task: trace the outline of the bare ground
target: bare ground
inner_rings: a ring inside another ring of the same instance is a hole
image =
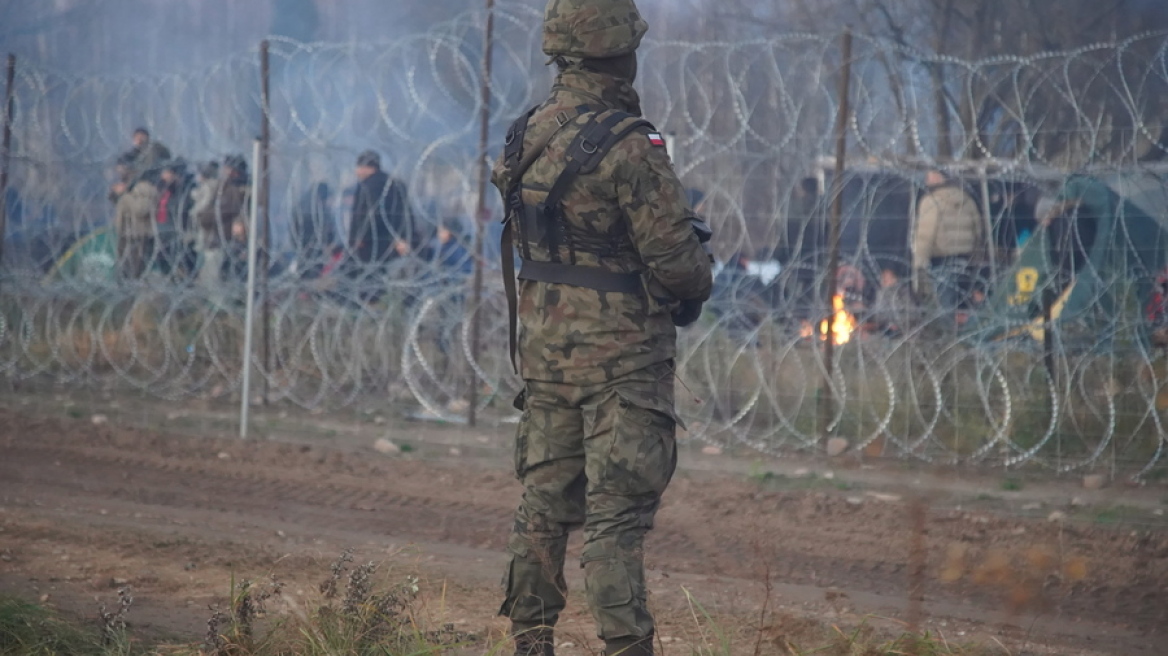
[[[142,636],[199,641],[212,605],[224,603],[232,576],[262,579],[271,574],[286,582],[291,601],[310,597],[340,550],[353,546],[361,559],[389,562],[394,576],[417,572],[427,580],[426,612],[490,639],[506,627],[494,614],[506,536],[520,488],[499,458],[462,456],[431,460],[415,454],[383,456],[362,441],[242,441],[137,427],[117,419],[96,426],[87,412],[63,417],[10,402],[0,406],[0,591],[42,599],[80,616],[96,615],[95,597],[112,604],[117,586],[131,584],[137,598],[130,617]],[[682,646],[700,640],[686,593],[692,594],[751,653],[764,597],[773,615],[763,622],[765,640],[808,639],[817,627],[867,624],[894,633],[915,620],[908,593],[914,535],[921,541],[922,627],[953,641],[1005,646],[1012,653],[1156,655],[1168,651],[1168,529],[1156,511],[1160,492],[1120,491],[1130,502],[1133,516],[1068,513],[1066,521],[1048,521],[1051,500],[1067,493],[1056,486],[1035,486],[1033,493],[1047,502],[1040,512],[1020,512],[1026,498],[975,496],[935,474],[932,488],[903,486],[896,477],[918,476],[892,470],[875,482],[871,473],[851,472],[864,486],[840,489],[849,472],[830,483],[792,479],[750,480],[733,466],[707,467],[709,460],[690,453],[691,464],[675,477],[647,547],[650,581],[667,652],[690,653]],[[568,655],[595,645],[589,619],[577,594],[563,626]],[[924,534],[914,532],[913,508],[923,513]],[[580,589],[578,571],[570,567],[569,583]]]

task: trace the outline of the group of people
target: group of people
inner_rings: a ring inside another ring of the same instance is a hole
[[[988,297],[989,251],[992,247],[1000,258],[1011,254],[995,245],[980,203],[961,181],[936,170],[926,173],[925,188],[917,202],[915,214],[910,217],[910,261],[894,256],[874,256],[876,268],[864,272],[857,263],[843,263],[837,268],[834,295],[842,298],[846,310],[856,318],[859,328],[868,333],[900,335],[926,321],[960,328],[968,326]],[[791,309],[817,311],[823,308],[821,271],[795,271],[813,298],[791,298],[791,290],[779,289],[772,280],[768,285],[750,270],[751,260],[744,250],[729,255],[714,281],[714,314],[729,315],[730,327],[750,330],[782,302],[811,302],[811,306]]]
[[[250,174],[247,162],[240,154],[200,165],[193,173],[185,159],[174,157],[166,146],[153,139],[144,127],[133,132],[133,147],[118,158],[108,196],[114,207],[114,228],[117,239],[118,274],[124,279],[138,279],[152,271],[217,289],[224,280],[242,280],[247,274],[248,219],[250,210]],[[301,280],[335,275],[361,287],[363,300],[377,298],[376,281],[395,260],[424,260],[447,275],[466,276],[473,271],[473,259],[450,224],[428,231],[416,217],[405,183],[382,170],[380,155],[371,150],[360,153],[355,164],[356,184],[345,191],[341,202],[350,210],[347,242],[339,239],[332,188],[325,182],[312,183],[291,210],[287,227],[291,243],[290,265]],[[272,266],[274,270],[283,267],[283,259]]]
[[[132,135],[133,147],[118,158],[115,167],[115,179],[109,190],[109,199],[114,206],[114,230],[116,235],[118,272],[124,279],[137,279],[154,270],[215,287],[231,272],[247,242],[246,220],[250,197],[248,164],[241,155],[231,155],[218,162],[208,162],[192,172],[184,159],[173,157],[166,145],[154,140],[146,128],[138,128]]]

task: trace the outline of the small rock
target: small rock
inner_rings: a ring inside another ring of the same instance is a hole
[[[99,514],[103,516],[108,515],[108,510],[106,509],[100,509],[99,512]]]
[[[862,497],[847,497],[846,502],[850,505],[858,506],[863,504],[864,501]]]
[[[1053,511],[1048,517],[1048,521],[1053,522],[1060,522],[1065,521],[1067,517],[1066,513],[1059,511]]]
[[[1026,527],[1017,527],[1011,531],[1011,535],[1018,536],[1024,535],[1026,532]]]
[[[866,495],[882,502],[893,503],[901,501],[902,497],[899,495],[868,491]]]
[[[1071,507],[1083,507],[1087,505],[1083,499],[1078,497],[1073,497],[1070,502]]]
[[[386,455],[397,454],[401,452],[401,448],[391,441],[385,438],[380,438],[374,442],[374,449],[378,452]]]
[[[1089,490],[1098,490],[1104,487],[1106,480],[1104,475],[1100,474],[1092,474],[1084,476],[1083,481],[1083,488]]]
[[[43,603],[48,603],[50,599],[50,595],[46,593],[47,594],[42,594],[39,598],[40,603],[45,604]]]
[[[383,425],[387,422],[386,421],[385,417],[380,415],[376,415],[373,420],[376,425]]]
[[[109,585],[111,588],[122,587],[128,584],[130,582],[124,578],[110,578]]]
[[[827,480],[833,480],[835,477],[834,472],[829,470],[823,473],[822,477]]]
[[[714,445],[707,445],[701,449],[702,454],[712,456],[718,456],[722,454],[723,450],[720,446]]]
[[[7,562],[11,562],[13,559],[11,555],[6,553],[4,554],[0,554],[0,561]]]
[[[1042,504],[1037,502],[1033,502],[1021,506],[1021,510],[1026,511],[1033,511],[1042,509]]]
[[[559,648],[564,649],[570,649],[575,647],[575,644],[571,642],[563,642],[558,645]]]
[[[276,535],[281,538],[282,538],[286,537],[286,533],[282,530],[276,530]]]
[[[1164,510],[1162,509],[1156,509],[1153,511],[1153,515],[1158,516],[1163,516],[1164,514]]]
[[[461,456],[461,449],[457,447],[450,447],[448,451],[450,456],[457,457]]]
[[[92,423],[96,426],[100,426],[104,425],[108,423],[108,419],[105,415],[101,414],[94,414],[91,418]]]
[[[792,473],[792,476],[796,478],[801,478],[808,477],[811,473],[809,469],[805,468],[799,468]]]
[[[849,443],[848,439],[836,437],[837,438],[831,438],[827,441],[826,448],[827,455],[830,457],[835,457],[844,453],[849,448]]]
[[[217,457],[221,460],[229,460],[231,457],[231,455],[225,451],[220,451],[217,455]]]

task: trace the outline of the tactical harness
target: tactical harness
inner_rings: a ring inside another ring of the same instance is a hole
[[[642,291],[641,275],[637,273],[617,273],[597,267],[576,264],[576,252],[581,252],[604,256],[617,252],[602,252],[578,241],[564,219],[562,203],[564,197],[578,176],[593,173],[611,149],[624,138],[639,128],[654,128],[649,122],[625,112],[581,105],[556,115],[558,127],[534,144],[530,152],[524,154],[524,143],[530,119],[538,108],[534,108],[514,122],[507,132],[504,153],[504,164],[510,183],[505,196],[506,214],[501,241],[504,283],[508,303],[510,352],[512,364],[516,368],[518,299],[513,248],[514,231],[519,230],[519,245],[523,262],[517,279],[563,284],[607,292],[635,294]],[[545,201],[534,206],[524,204],[522,197],[522,178],[556,135],[577,118],[586,114],[592,115],[572,140],[565,154],[566,165],[551,187]],[[544,247],[549,252],[549,261],[532,260],[531,247],[533,243]],[[560,247],[567,246],[569,262],[562,262]]]

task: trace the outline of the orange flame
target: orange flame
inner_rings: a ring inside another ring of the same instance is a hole
[[[829,332],[829,325],[828,320],[823,320],[820,325],[820,331],[822,335],[822,339],[826,339],[830,332],[834,332],[834,344],[841,345],[848,343],[857,327],[857,323],[855,317],[845,309],[844,295],[837,294],[833,296],[832,303],[834,311]]]

